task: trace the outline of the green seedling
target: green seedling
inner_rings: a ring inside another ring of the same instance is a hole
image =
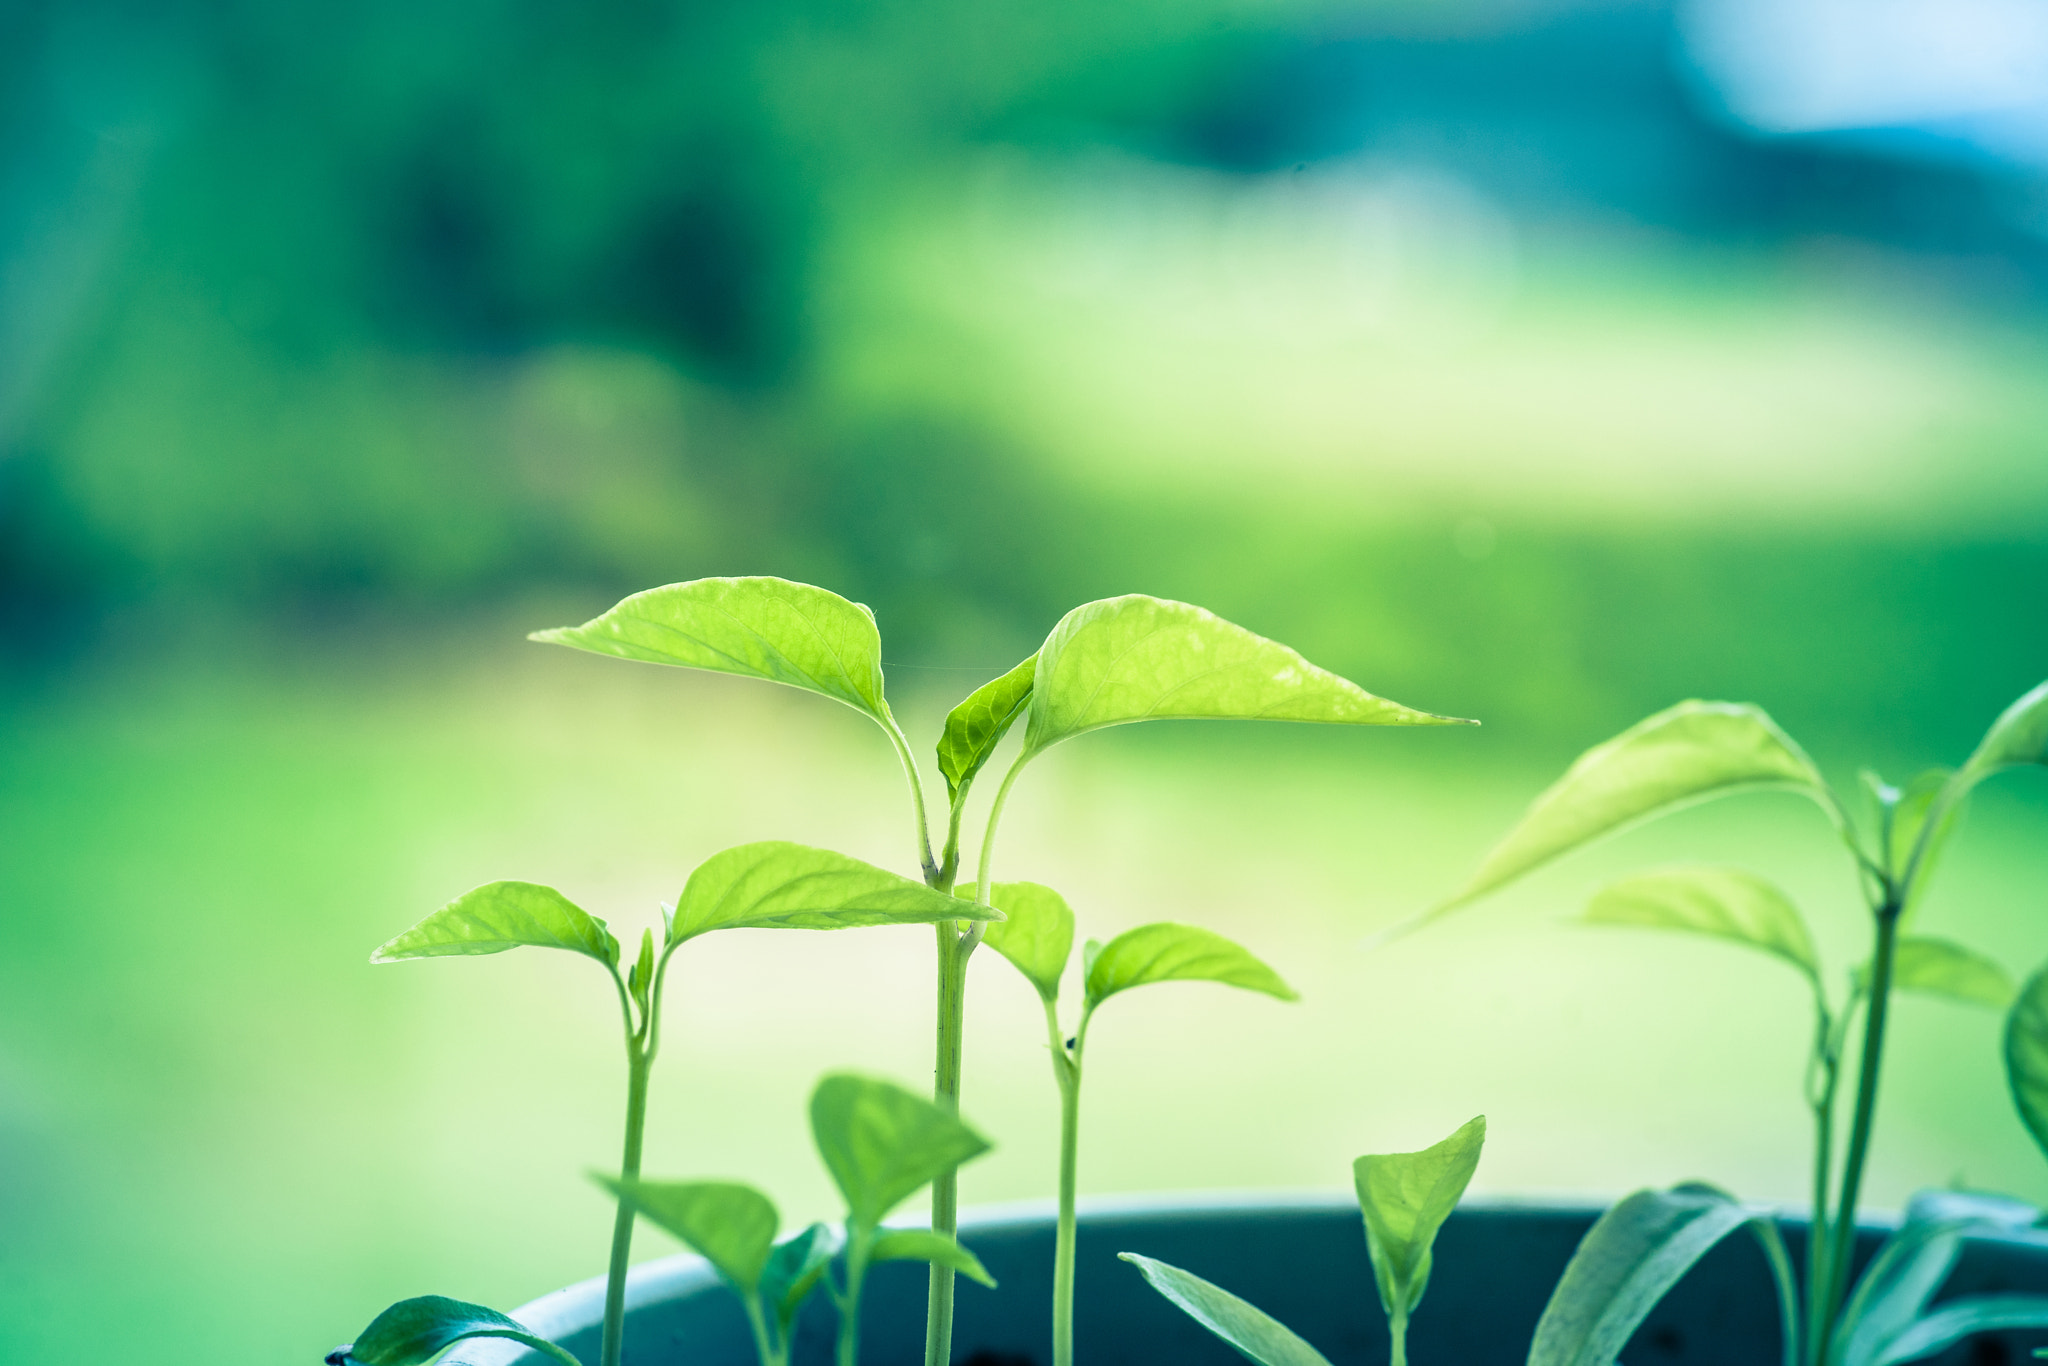
[[[660,947],[651,929],[643,931],[636,959],[620,973],[621,947],[606,925],[552,888],[524,882],[495,882],[468,892],[376,950],[372,962],[490,954],[527,946],[571,951],[603,966],[615,986],[622,1019],[628,1086],[621,1165],[623,1182],[639,1176],[651,1069],[659,1046],[663,986],[671,957],[688,941],[711,931],[745,928],[834,929],[882,925],[981,922],[1001,914],[982,906],[967,907],[920,884],[838,853],[772,840],[740,846],[713,856],[691,873],[674,907],[663,907]],[[621,1197],[614,1219],[601,1347],[601,1366],[619,1366],[623,1330],[624,1290],[634,1219],[633,1206]],[[376,1323],[410,1304],[413,1317],[450,1305],[501,1320],[494,1312],[430,1296],[396,1306]],[[393,1328],[381,1338],[367,1329],[356,1345],[356,1360],[377,1366],[361,1354],[365,1343],[392,1341]]]
[[[1484,1143],[1486,1122],[1480,1115],[1437,1144],[1418,1152],[1362,1156],[1354,1162],[1354,1182],[1364,1220],[1367,1248],[1390,1333],[1392,1366],[1407,1366],[1406,1335],[1411,1316],[1422,1300],[1432,1270],[1434,1242],[1441,1225],[1455,1208],[1476,1169]],[[1262,1366],[1330,1366],[1326,1357],[1284,1325],[1246,1301],[1183,1269],[1126,1251],[1118,1256],[1136,1266],[1155,1290],[1248,1359]]]
[[[989,897],[1006,918],[990,924],[984,941],[1014,965],[1037,991],[1043,1005],[1053,1072],[1061,1099],[1061,1140],[1053,1305],[1053,1366],[1072,1366],[1079,1104],[1088,1031],[1095,1012],[1108,998],[1135,987],[1170,981],[1212,981],[1256,991],[1290,1002],[1299,998],[1273,970],[1234,942],[1204,929],[1171,923],[1150,924],[1128,931],[1103,944],[1090,940],[1084,947],[1084,1003],[1071,1037],[1062,1029],[1056,1002],[1073,943],[1074,917],[1065,900],[1050,888],[1027,882],[995,884]]]
[[[488,1308],[440,1296],[422,1296],[398,1302],[379,1314],[353,1343],[339,1347],[325,1357],[326,1366],[423,1366],[460,1342],[481,1337],[503,1338],[518,1342],[568,1366],[582,1366],[579,1361],[562,1348],[538,1336],[513,1319]]]
[[[915,855],[929,889],[951,894],[962,866],[962,827],[971,788],[1007,733],[1023,720],[1023,739],[989,806],[978,855],[975,903],[987,908],[996,834],[1009,792],[1029,762],[1062,741],[1105,727],[1153,719],[1262,719],[1377,726],[1468,724],[1390,702],[1309,663],[1294,651],[1188,604],[1136,594],[1089,603],[1068,612],[1031,656],[971,694],[948,714],[936,750],[948,800],[943,838],[935,851],[922,777],[911,745],[885,699],[880,637],[871,611],[825,590],[775,577],[703,579],[639,592],[584,625],[535,633],[534,639],[625,659],[740,675],[803,689],[844,704],[873,721],[887,735],[908,783]],[[957,1111],[961,1079],[966,966],[982,936],[984,919],[965,914],[939,925],[935,1100]],[[926,1366],[949,1366],[954,1270],[933,1263],[927,1325]],[[949,1169],[932,1181],[932,1230],[949,1235],[957,1228],[957,1178]]]
[[[1953,1257],[1953,1237],[2005,1227],[2015,1205],[1982,1197],[1928,1195],[1850,1293],[1856,1214],[1874,1123],[1892,995],[1907,990],[1974,1006],[2003,1008],[2014,998],[2013,980],[1999,964],[1953,941],[1908,932],[1932,871],[1971,789],[2004,768],[2048,763],[2048,684],[2042,684],[2003,712],[1960,770],[1931,770],[1896,788],[1866,773],[1869,819],[1860,827],[1797,744],[1755,706],[1693,701],[1665,710],[1583,755],[1541,796],[1460,891],[1423,918],[1431,919],[1491,894],[1571,851],[1641,821],[1702,801],[1758,789],[1790,790],[1814,800],[1846,844],[1873,930],[1870,956],[1833,992],[1803,916],[1786,894],[1756,874],[1733,868],[1679,868],[1627,878],[1596,893],[1585,913],[1587,923],[1681,930],[1760,950],[1799,974],[1814,1003],[1806,1094],[1814,1125],[1813,1214],[1803,1286],[1795,1277],[1769,1214],[1700,1185],[1631,1195],[1595,1225],[1560,1282],[1532,1346],[1531,1366],[1606,1366],[1663,1293],[1710,1247],[1738,1227],[1757,1229],[1778,1282],[1787,1366],[1885,1366],[1931,1352],[1957,1335],[1990,1326],[2048,1325],[2048,1299],[1922,1312]],[[2048,988],[2021,1001],[2007,1024],[2007,1057],[2020,1114],[2048,1148]],[[1836,1132],[1841,1087],[1853,1067],[1854,1099],[1845,1143]],[[1911,1266],[1910,1275],[1888,1275],[1897,1263]]]
[[[880,1219],[942,1171],[987,1151],[989,1145],[950,1113],[888,1082],[836,1073],[821,1080],[810,1102],[813,1141],[849,1208],[839,1228],[817,1223],[779,1245],[774,1241],[780,1218],[770,1199],[750,1186],[723,1182],[672,1183],[596,1178],[624,1202],[706,1259],[739,1297],[746,1309],[761,1366],[788,1366],[796,1317],[808,1295],[823,1283],[841,1315],[836,1355],[839,1366],[856,1366],[861,1291],[867,1268],[880,1261],[905,1260],[944,1264],[991,1288],[995,1283],[977,1259],[952,1237],[923,1230],[882,1229]],[[843,1252],[843,1272],[835,1282],[829,1265]]]

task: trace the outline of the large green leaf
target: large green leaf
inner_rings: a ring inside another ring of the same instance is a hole
[[[616,1179],[597,1173],[594,1178],[629,1206],[703,1257],[743,1295],[754,1292],[761,1281],[779,1224],[778,1212],[768,1197],[752,1187],[740,1183],[712,1182],[674,1183]]]
[[[2003,1330],[2048,1328],[2048,1298],[2014,1295],[2000,1295],[1963,1298],[1947,1302],[1909,1327],[1888,1343],[1873,1366],[1890,1366],[1926,1358],[1973,1334]]]
[[[1902,936],[1896,944],[1892,988],[2000,1010],[2012,1004],[2017,987],[2004,966],[1966,947],[1944,939],[1921,936]],[[1858,969],[1858,981],[1864,980],[1867,970]]]
[[[1486,1131],[1485,1117],[1479,1115],[1439,1143],[1418,1152],[1361,1156],[1354,1161],[1355,1185],[1364,1220],[1368,1248],[1383,1306],[1391,1317],[1404,1318],[1421,1302],[1432,1268],[1432,1246],[1442,1224],[1456,1206],[1478,1165]]]
[[[1059,894],[1046,886],[1027,882],[991,884],[990,899],[1006,918],[987,927],[984,943],[1004,956],[1029,980],[1045,1001],[1057,1000],[1060,980],[1071,952],[1074,930],[1074,914]]]
[[[1753,1217],[1752,1212],[1726,1196],[1693,1186],[1670,1191],[1641,1190],[1612,1207],[1588,1232],[1565,1269],[1535,1330],[1527,1366],[1611,1366],[1631,1335],[1660,1300],[1709,1249]]]
[[[352,1345],[336,1349],[325,1358],[329,1366],[421,1366],[459,1341],[480,1337],[499,1337],[515,1341],[571,1366],[580,1365],[563,1349],[533,1334],[517,1321],[489,1308],[440,1296],[424,1296],[398,1302],[379,1314]]]
[[[937,752],[940,768],[945,778],[950,800],[980,771],[1010,727],[1030,704],[1038,656],[1034,654],[1005,674],[983,685],[952,709],[946,719]]]
[[[2004,1035],[2004,1051],[2008,1082],[2019,1116],[2043,1153],[2048,1156],[2048,965],[2028,979],[2008,1013]]]
[[[1762,950],[1790,963],[1812,982],[1819,982],[1820,966],[1808,929],[1797,907],[1773,883],[1743,870],[1723,867],[1693,867],[1652,872],[1613,883],[1596,894],[1583,915],[1588,923],[1683,930],[1719,937]]]
[[[372,963],[439,956],[492,954],[525,945],[579,952],[612,966],[619,962],[620,946],[602,921],[582,911],[554,888],[523,882],[501,880],[469,891],[374,951]]]
[[[759,1289],[763,1300],[784,1326],[792,1320],[842,1246],[842,1238],[835,1226],[814,1222],[804,1230],[774,1247],[760,1276]]]
[[[886,1081],[843,1073],[826,1075],[814,1092],[809,1106],[813,1137],[825,1166],[848,1203],[851,1224],[875,1226],[888,1211],[942,1173],[988,1150],[990,1144],[953,1115],[927,1100]]]
[[[783,841],[766,841],[731,848],[705,861],[689,877],[670,919],[669,940],[674,944],[713,930],[741,928],[837,929],[864,926],[1000,919],[1001,912],[957,899],[914,881],[842,854]]]
[[[1151,719],[1266,719],[1365,725],[1473,724],[1417,711],[1373,695],[1346,680],[1308,663],[1297,652],[1187,604],[1137,594],[1085,604],[1066,614],[1040,648],[1024,748],[1033,755],[1062,740],[1104,727]]]
[[[1322,1354],[1282,1324],[1248,1302],[1187,1271],[1139,1254],[1121,1251],[1117,1256],[1137,1267],[1153,1288],[1216,1336],[1259,1366],[1331,1366]]]
[[[925,1262],[951,1269],[989,1288],[995,1288],[997,1283],[975,1255],[949,1235],[931,1230],[898,1230],[885,1231],[870,1245],[869,1256],[872,1261],[908,1260]]]
[[[2003,767],[2030,764],[2048,764],[2048,682],[2043,682],[2018,699],[1995,721],[1966,764],[1962,775],[1966,781],[1973,782]]]
[[[887,724],[879,635],[870,609],[823,589],[774,577],[706,578],[655,588],[632,595],[584,625],[533,632],[528,639],[634,660],[742,675],[813,691],[857,709]]]
[[[1686,701],[1648,718],[1580,756],[1551,788],[1542,794],[1457,893],[1434,909],[1437,914],[1478,899],[1565,853],[1644,819],[1721,795],[1777,786],[1807,793],[1833,815],[1833,802],[1811,760],[1759,709],[1747,704]]]
[[[1231,940],[1206,929],[1163,921],[1126,931],[1102,946],[1089,963],[1086,972],[1086,995],[1090,1010],[1118,992],[1139,986],[1166,981],[1212,981],[1261,992],[1288,1002],[1299,997],[1271,968]]]

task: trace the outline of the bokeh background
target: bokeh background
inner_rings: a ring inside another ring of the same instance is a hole
[[[1492,1117],[1482,1190],[1600,1197],[1697,1175],[1778,1201],[1804,1194],[1803,996],[1790,975],[1737,951],[1563,924],[1605,875],[1665,859],[1743,860],[1799,894],[1841,972],[1864,950],[1852,876],[1819,815],[1791,797],[1746,797],[1625,836],[1425,935],[1371,952],[1360,941],[1443,893],[1572,754],[1686,695],[1763,703],[1841,783],[1960,759],[1998,710],[2048,670],[2048,10],[2023,0],[1140,0],[947,6],[928,0],[404,0],[312,9],[242,0],[0,2],[0,1360],[309,1363],[392,1299],[429,1290],[509,1306],[600,1269],[609,1217],[582,1173],[614,1162],[622,1082],[610,991],[587,965],[542,954],[371,969],[368,950],[466,887],[504,876],[550,882],[635,936],[699,859],[740,840],[793,837],[914,871],[902,786],[883,738],[853,714],[792,692],[542,649],[524,631],[588,618],[630,590],[707,574],[782,573],[874,605],[898,709],[923,747],[949,703],[1028,652],[1069,605],[1129,590],[1196,600],[1386,694],[1485,728],[1411,733],[1172,725],[1095,735],[1040,760],[1013,800],[998,873],[1060,885],[1094,935],[1174,917],[1236,934],[1303,989],[1299,1007],[1190,986],[1118,1003],[1097,1025],[1085,1119],[1084,1191],[1341,1186],[1354,1154],[1421,1146],[1480,1110]],[[929,935],[722,935],[681,955],[654,1105],[649,1171],[756,1180],[794,1221],[831,1212],[800,1118],[810,1081],[831,1066],[928,1076]],[[2009,1113],[1987,1012],[1903,1003],[1870,1190],[1877,1207],[1955,1179],[2048,1199],[2048,1167]],[[2048,952],[2048,778],[2027,772],[1987,787],[1946,861],[1925,921],[2027,972]],[[1033,997],[987,954],[972,982],[966,1111],[999,1145],[963,1178],[969,1202],[1046,1195],[1056,1113]]]

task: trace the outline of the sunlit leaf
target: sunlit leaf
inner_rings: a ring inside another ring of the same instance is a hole
[[[825,1166],[848,1203],[851,1223],[875,1226],[888,1211],[942,1173],[988,1150],[989,1144],[953,1115],[927,1100],[886,1081],[842,1073],[825,1076],[814,1092],[809,1106],[813,1136]]]
[[[989,925],[983,942],[1011,962],[1033,985],[1044,1000],[1057,1000],[1060,981],[1072,949],[1074,922],[1072,911],[1056,891],[1033,882],[992,883],[989,899],[1007,918]]]
[[[553,888],[524,882],[502,881],[474,888],[373,952],[372,963],[439,956],[492,954],[523,946],[570,950],[616,966],[621,948],[602,921],[581,910]]]
[[[2014,1295],[2001,1295],[1964,1298],[1948,1301],[1901,1332],[1887,1344],[1872,1366],[1890,1366],[1926,1358],[1973,1334],[2013,1329],[2048,1328],[2048,1298]]]
[[[2004,767],[2029,764],[2048,764],[2048,682],[2043,682],[2018,699],[1994,722],[1965,766],[1963,773],[1966,781],[1974,781]]]
[[[2048,965],[2028,979],[2008,1013],[2004,1036],[2004,1052],[2008,1081],[2018,1114],[2044,1155],[2048,1155]]]
[[[1754,1216],[1751,1211],[1724,1195],[1690,1187],[1672,1191],[1640,1190],[1609,1209],[1588,1232],[1565,1269],[1536,1327],[1527,1366],[1609,1366],[1654,1306],[1707,1251]]]
[[[643,1019],[647,1016],[649,1009],[649,994],[655,966],[655,954],[652,930],[643,930],[643,936],[638,956],[628,973],[628,992],[639,1008]]]
[[[1768,880],[1736,868],[1695,867],[1660,871],[1628,878],[1608,886],[1595,895],[1583,915],[1587,923],[1681,930],[1715,936],[1762,950],[1790,963],[1811,981],[1819,982],[1820,967],[1806,923],[1789,898]]]
[[[707,860],[691,874],[674,909],[669,931],[671,944],[714,930],[741,928],[834,929],[867,926],[1000,918],[1001,913],[937,892],[920,883],[835,852],[779,841],[765,841],[731,848]]]
[[[1151,719],[1265,719],[1367,725],[1472,724],[1417,711],[1373,695],[1346,680],[1308,663],[1296,652],[1191,605],[1137,594],[1085,604],[1068,613],[1055,627],[1039,651],[1025,747],[1034,754],[1062,740],[1104,727]]]
[[[938,747],[939,766],[945,778],[950,799],[979,772],[1011,726],[1030,704],[1038,656],[1034,654],[1005,674],[979,688],[949,712]]]
[[[2016,990],[2014,980],[2002,965],[1957,943],[1939,938],[1905,936],[1896,941],[1892,983],[1894,989],[2002,1010],[2012,1003]],[[1856,971],[1859,984],[1867,981],[1867,967]]]
[[[1905,910],[1909,913],[1917,906],[1931,880],[1930,876],[1967,806],[1962,800],[1940,801],[1941,793],[1954,777],[1950,769],[1932,768],[1917,774],[1900,790],[1892,808],[1886,854],[1888,868],[1903,872],[1930,818],[1939,822],[1927,835]]]
[[[1405,1317],[1421,1302],[1432,1268],[1432,1245],[1443,1222],[1455,1208],[1477,1167],[1485,1138],[1486,1120],[1477,1116],[1441,1142],[1418,1152],[1362,1156],[1354,1161],[1354,1182],[1365,1224],[1368,1249],[1383,1305],[1390,1316]]]
[[[870,609],[821,588],[771,577],[707,578],[635,593],[584,625],[533,632],[528,638],[621,658],[742,675],[809,690],[841,702],[886,723],[889,713],[884,697],[879,635]]]
[[[990,1288],[995,1288],[997,1283],[975,1255],[949,1235],[929,1230],[889,1230],[877,1237],[870,1247],[869,1256],[874,1261],[908,1260],[925,1262],[948,1268]]]
[[[1282,1324],[1244,1300],[1187,1271],[1139,1254],[1122,1252],[1117,1255],[1138,1268],[1151,1287],[1245,1357],[1261,1366],[1330,1366],[1326,1357]]]
[[[761,1192],[744,1184],[720,1182],[674,1183],[616,1179],[596,1173],[593,1178],[650,1221],[706,1259],[728,1281],[743,1294],[752,1293],[760,1283],[779,1223],[779,1216],[772,1202]]]
[[[760,1277],[759,1290],[763,1300],[782,1323],[789,1322],[818,1283],[826,1268],[843,1244],[836,1226],[814,1222],[804,1230],[774,1247],[769,1256]]]
[[[459,1341],[481,1337],[495,1337],[513,1340],[571,1366],[579,1366],[575,1358],[505,1315],[485,1307],[440,1296],[423,1296],[396,1303],[377,1316],[352,1345],[337,1349],[325,1358],[329,1366],[420,1366]]]
[[[1299,996],[1268,966],[1228,938],[1197,927],[1164,922],[1139,927],[1112,938],[1091,960],[1086,971],[1086,995],[1091,1008],[1119,992],[1139,986],[1168,981],[1212,981],[1257,991],[1291,1002]]]
[[[1918,1193],[1909,1203],[1899,1229],[1887,1238],[1858,1280],[1841,1316],[1844,1330],[1833,1366],[1874,1366],[1894,1340],[1920,1317],[1930,1300],[1946,1280],[1959,1255],[1965,1235],[2014,1230],[2032,1225],[2038,1213],[2031,1205],[2007,1197],[1975,1192],[1937,1190]]]
[[[1477,899],[1566,853],[1650,817],[1722,795],[1776,786],[1803,792],[1833,811],[1824,783],[1809,759],[1760,709],[1744,704],[1686,701],[1650,717],[1580,756],[1554,785],[1539,796],[1512,831],[1491,852],[1463,888],[1433,911],[1439,914]]]

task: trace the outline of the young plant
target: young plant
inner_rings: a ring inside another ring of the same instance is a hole
[[[972,1253],[948,1236],[923,1230],[881,1229],[880,1219],[942,1171],[988,1151],[988,1144],[951,1114],[893,1084],[846,1073],[824,1077],[813,1094],[809,1108],[814,1143],[849,1206],[839,1228],[817,1223],[778,1245],[774,1241],[780,1218],[769,1198],[750,1186],[719,1182],[672,1183],[596,1178],[625,1203],[704,1257],[743,1301],[761,1366],[788,1366],[797,1311],[822,1281],[840,1313],[837,1366],[855,1366],[858,1348],[859,1306],[866,1270],[875,1263],[896,1260],[942,1263],[992,1288],[995,1283]],[[835,1282],[829,1264],[844,1251],[842,1276]]]
[[[466,893],[379,948],[371,958],[376,963],[435,957],[491,954],[525,946],[565,950],[593,959],[605,969],[616,989],[622,1022],[628,1082],[621,1164],[622,1179],[631,1181],[640,1171],[651,1068],[659,1046],[663,986],[670,959],[686,942],[711,931],[745,928],[834,929],[879,925],[981,922],[1001,914],[981,906],[967,907],[924,886],[839,853],[771,840],[737,847],[713,856],[691,873],[674,907],[662,907],[663,933],[658,952],[652,930],[643,931],[637,957],[622,976],[620,946],[603,921],[586,913],[553,888],[516,881],[495,882]],[[633,1207],[621,1198],[613,1223],[600,1366],[620,1366],[625,1282],[633,1225]],[[479,1307],[429,1297],[402,1303],[431,1318],[449,1304],[464,1313]],[[354,1359],[373,1366],[362,1354],[364,1342],[385,1342],[367,1329]]]
[[[1406,708],[1309,663],[1293,650],[1186,604],[1134,594],[1085,604],[1062,618],[1035,653],[961,702],[947,715],[937,752],[949,802],[943,840],[935,852],[922,778],[911,746],[885,699],[879,634],[871,611],[825,590],[774,577],[702,579],[636,593],[586,624],[535,633],[536,640],[626,659],[734,674],[805,689],[853,708],[884,730],[903,770],[911,801],[913,847],[927,887],[951,894],[962,865],[961,832],[970,790],[1008,730],[1025,719],[1023,743],[990,804],[978,855],[975,902],[986,908],[996,834],[1006,798],[1027,763],[1056,744],[1099,728],[1152,719],[1271,719],[1354,725],[1470,724]],[[934,1097],[941,1106],[957,1111],[961,1086],[966,963],[983,936],[983,920],[964,914],[937,927],[938,977]],[[954,1272],[933,1264],[927,1324],[926,1366],[949,1366]],[[946,1170],[933,1182],[932,1229],[950,1235],[957,1227],[957,1174]]]
[[[1072,1366],[1079,1102],[1088,1032],[1095,1011],[1112,996],[1135,987],[1167,981],[1214,981],[1293,1001],[1299,997],[1272,969],[1232,941],[1201,928],[1161,922],[1129,930],[1104,944],[1091,940],[1084,946],[1084,1004],[1071,1037],[1061,1028],[1057,1008],[1058,989],[1071,952],[1075,919],[1065,900],[1050,888],[1026,882],[992,885],[989,898],[1006,918],[990,924],[984,941],[1015,966],[1037,991],[1044,1009],[1052,1068],[1061,1099],[1061,1139],[1053,1303],[1053,1366]]]
[[[1406,1333],[1411,1316],[1423,1298],[1432,1269],[1434,1240],[1444,1221],[1455,1208],[1477,1167],[1485,1137],[1485,1117],[1480,1115],[1437,1144],[1415,1153],[1361,1156],[1354,1162],[1354,1182],[1364,1220],[1368,1254],[1390,1330],[1391,1366],[1406,1366]],[[1326,1358],[1298,1335],[1248,1302],[1185,1270],[1127,1251],[1118,1256],[1137,1266],[1154,1289],[1251,1361],[1264,1366],[1330,1366]]]
[[[1967,794],[1983,779],[2009,767],[2048,763],[2048,684],[2042,684],[2000,715],[1961,770],[1925,772],[1899,789],[1865,774],[1875,820],[1860,830],[1800,747],[1754,706],[1690,701],[1658,714],[1581,756],[1535,803],[1462,889],[1425,920],[1485,897],[1570,851],[1639,821],[1715,797],[1767,788],[1796,791],[1820,805],[1846,846],[1866,902],[1873,936],[1870,958],[1851,971],[1839,998],[1832,997],[1805,921],[1791,899],[1763,878],[1736,868],[1680,868],[1624,879],[1595,895],[1584,918],[1591,923],[1684,930],[1759,949],[1798,971],[1814,1001],[1807,1095],[1814,1122],[1813,1215],[1803,1287],[1796,1284],[1768,1216],[1708,1187],[1632,1195],[1595,1226],[1561,1281],[1532,1348],[1531,1366],[1601,1366],[1675,1280],[1720,1238],[1744,1224],[1758,1229],[1779,1279],[1788,1366],[1874,1366],[1938,1330],[1900,1339],[1938,1283],[1888,1282],[1874,1265],[1849,1295],[1857,1208],[1874,1124],[1891,996],[1902,989],[1997,1009],[2013,997],[2012,981],[1998,964],[1954,942],[1906,932]],[[1922,1222],[1952,1232],[2001,1225],[1978,1205],[1965,1217],[1944,1206]],[[1846,1142],[1837,1141],[1836,1123],[1851,1034],[1860,1025],[1853,1065],[1854,1100]],[[2044,1316],[2048,1301],[2040,1301],[2013,1312]],[[1919,1257],[1915,1273],[1946,1262]]]

